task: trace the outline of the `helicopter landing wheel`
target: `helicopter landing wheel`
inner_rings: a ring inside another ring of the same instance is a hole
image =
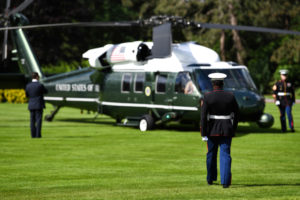
[[[121,123],[122,119],[121,118],[117,118],[116,121],[117,124]]]
[[[139,123],[139,127],[140,131],[144,131],[142,132],[153,129],[154,125],[154,120],[152,116],[148,115],[144,115],[141,119]]]
[[[46,115],[44,118],[46,121],[51,122],[53,121],[53,117],[50,115]]]

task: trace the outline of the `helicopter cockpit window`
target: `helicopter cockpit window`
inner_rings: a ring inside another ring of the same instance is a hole
[[[122,80],[122,92],[130,92],[131,77],[131,74],[124,74]]]
[[[187,94],[193,94],[196,90],[195,86],[193,82],[189,73],[190,72],[179,72],[176,78],[175,87],[175,92]]]
[[[134,91],[137,93],[142,93],[143,91],[145,79],[145,74],[136,74],[135,81]]]
[[[159,93],[164,93],[166,92],[166,88],[167,76],[163,75],[158,75],[156,81],[156,92]]]
[[[197,82],[201,91],[208,91],[212,90],[212,85],[210,79],[208,78],[208,74],[217,72],[226,74],[227,76],[228,77],[224,79],[224,89],[237,90],[235,89],[242,90],[251,90],[256,91],[257,89],[251,77],[246,69],[242,68],[238,68],[234,69],[202,69],[196,70]]]

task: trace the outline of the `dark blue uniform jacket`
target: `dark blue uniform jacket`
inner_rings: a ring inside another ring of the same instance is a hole
[[[26,85],[26,96],[29,98],[28,107],[29,110],[39,110],[45,108],[44,95],[45,94],[47,93],[47,90],[41,83],[37,82],[32,82]]]

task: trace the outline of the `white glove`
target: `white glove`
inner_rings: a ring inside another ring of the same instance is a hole
[[[207,136],[203,136],[205,137],[202,137],[202,141],[207,142],[208,140]]]
[[[280,101],[278,99],[275,103],[277,106],[280,105]]]

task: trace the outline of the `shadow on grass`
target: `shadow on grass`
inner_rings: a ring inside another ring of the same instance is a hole
[[[94,137],[93,138],[95,137],[93,136],[87,136],[89,135],[85,136],[79,136],[75,135],[77,136],[59,136],[57,137],[56,135],[56,138],[61,138],[76,139],[86,139]]]
[[[243,136],[251,133],[252,134],[283,134],[280,129],[272,128],[260,128],[254,125],[250,125],[248,126],[242,126],[238,127],[236,134],[237,137]]]
[[[106,118],[108,119],[104,118],[100,120],[99,119],[87,118],[89,119],[83,118],[85,119],[81,118],[74,118],[70,119],[58,119],[54,121],[65,122],[81,123],[86,124],[99,124],[112,125],[116,125],[116,123],[112,121],[113,120]]]
[[[179,124],[181,123],[174,124],[176,123],[172,124],[162,125],[156,127],[157,129],[169,131],[176,131],[193,132],[200,132],[200,129],[195,126],[196,125],[188,124]]]
[[[80,135],[82,136],[74,135],[67,135],[69,136],[63,135],[54,135],[56,136],[50,135],[48,133],[47,137],[44,137],[51,140],[52,139],[59,139],[63,138],[70,139],[88,139],[93,138],[96,136],[88,135]]]
[[[272,128],[261,128],[256,125],[257,124],[250,124],[246,126],[238,126],[238,128],[236,132],[236,137],[239,137],[244,136],[248,134],[283,134],[290,133],[287,131],[286,133],[282,133],[281,130],[282,129]],[[174,123],[175,124],[170,124],[158,127],[157,126],[158,129],[174,131],[197,132],[200,132],[199,128],[198,128],[194,125],[190,124],[186,124]]]
[[[285,134],[290,132],[282,133],[280,129],[274,128],[261,128],[256,125],[257,124],[251,124],[251,123],[247,126],[238,126],[238,128],[236,132],[236,137],[240,137],[245,136],[248,134]],[[62,119],[58,119],[54,121],[65,122],[69,122],[85,124],[99,124],[113,126],[123,126],[121,125],[117,125],[115,121],[110,118],[66,118]],[[171,123],[155,126],[155,130],[178,131],[191,132],[200,132],[199,128],[198,128],[193,124],[182,124],[175,122],[171,122]],[[136,126],[131,127],[131,128],[135,129],[139,128]],[[124,126],[129,127],[131,126],[128,126],[124,125]]]
[[[300,183],[275,183],[273,184],[232,184],[233,187],[267,187],[265,186],[270,187],[281,187],[292,186],[299,187],[300,185]]]

